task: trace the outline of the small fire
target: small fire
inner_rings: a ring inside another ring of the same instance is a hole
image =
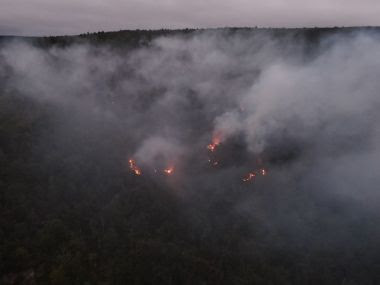
[[[208,149],[212,152],[214,152],[216,149],[220,144],[220,139],[218,137],[215,137],[212,139],[212,143],[211,143],[207,145],[207,149]]]
[[[253,181],[260,176],[266,176],[268,173],[267,169],[263,167],[263,161],[260,157],[256,159],[256,168],[249,172],[245,176],[241,177],[243,182],[248,182]],[[223,168],[224,162],[216,159],[217,154],[213,154],[209,153],[207,159],[210,166],[216,169]],[[167,176],[173,175],[175,169],[174,164],[170,163],[172,164],[166,168],[151,168],[155,173],[161,175],[169,175]],[[221,143],[221,136],[214,136],[211,143],[207,146],[208,151],[214,152]],[[136,175],[140,176],[142,173],[141,168],[138,167],[135,160],[131,158],[128,161],[130,170]]]
[[[242,180],[245,182],[251,181],[252,180],[258,176],[258,175],[265,176],[267,175],[267,170],[264,168],[262,168],[257,171],[253,171],[249,173],[244,177],[243,178]]]
[[[251,172],[241,180],[245,181],[243,182],[247,182],[255,178],[256,177],[256,173],[255,172]]]
[[[133,159],[129,159],[129,168],[133,171],[135,175],[141,175],[142,173],[139,167],[137,167],[135,161]]]
[[[168,175],[171,175],[174,171],[174,167],[170,167],[165,169],[164,168],[164,173]]]

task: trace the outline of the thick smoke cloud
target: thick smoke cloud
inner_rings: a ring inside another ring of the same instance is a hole
[[[245,193],[235,199],[229,209],[259,220],[269,231],[286,229],[290,236],[300,234],[301,228],[307,238],[318,230],[318,223],[323,223],[325,233],[335,233],[334,238],[340,241],[347,225],[351,220],[345,215],[352,210],[353,215],[370,215],[376,221],[380,195],[378,191],[380,163],[379,121],[380,87],[380,41],[372,34],[360,34],[350,37],[334,37],[327,39],[313,55],[305,56],[303,43],[294,44],[290,38],[275,39],[262,32],[248,37],[243,34],[227,35],[222,32],[203,32],[194,35],[158,38],[146,47],[126,52],[115,51],[110,48],[82,45],[44,50],[22,43],[12,43],[1,49],[1,59],[11,72],[6,87],[41,101],[45,101],[63,108],[80,132],[97,132],[98,122],[112,122],[111,135],[124,137],[124,161],[131,157],[148,172],[175,164],[178,181],[170,186],[179,188],[199,203],[198,196],[207,197],[207,206],[216,194],[222,196],[236,188]],[[211,153],[205,148],[214,135],[219,135],[222,142],[215,155],[221,165],[212,168],[207,161]],[[246,184],[242,182],[242,176],[262,164],[268,169],[268,175]],[[332,210],[337,203],[345,204],[345,211],[338,214]],[[296,211],[303,214],[308,224],[297,219]],[[61,132],[62,138],[72,131],[71,126]],[[112,142],[107,142],[106,147],[113,148]],[[328,216],[334,222],[324,223]]]

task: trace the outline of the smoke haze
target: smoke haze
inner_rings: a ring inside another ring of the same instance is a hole
[[[27,96],[38,102],[55,106],[60,118],[52,133],[44,134],[41,138],[43,147],[37,151],[42,154],[55,146],[81,148],[81,144],[97,145],[96,151],[102,150],[101,163],[114,159],[120,161],[120,169],[131,182],[135,179],[154,181],[172,190],[171,195],[183,200],[190,227],[205,234],[211,225],[223,224],[223,229],[233,226],[235,215],[252,224],[257,223],[262,226],[250,230],[268,240],[281,240],[279,247],[300,249],[310,243],[318,249],[360,246],[367,235],[375,245],[380,232],[375,225],[379,222],[380,148],[379,109],[380,103],[380,41],[377,35],[369,33],[357,33],[346,36],[333,35],[324,39],[319,46],[311,51],[302,40],[295,41],[292,37],[277,38],[265,33],[247,35],[242,32],[230,35],[222,31],[204,31],[182,36],[160,37],[138,49],[126,51],[114,49],[110,46],[94,46],[82,44],[44,49],[18,41],[3,45],[0,54],[2,79],[6,92]],[[246,183],[241,180],[248,173],[261,167],[267,168],[268,174]],[[143,172],[139,178],[130,173],[127,162],[132,157]],[[214,136],[220,136],[221,143],[212,154],[207,148]],[[175,172],[169,177],[154,174],[172,165]],[[209,160],[218,162],[217,166],[210,165]],[[359,233],[352,233],[355,227],[360,228]],[[241,247],[249,251],[249,243]],[[223,212],[217,207],[223,205]]]

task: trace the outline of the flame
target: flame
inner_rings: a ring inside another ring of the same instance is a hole
[[[135,175],[141,175],[142,173],[139,167],[137,167],[135,161],[133,159],[129,159],[129,168],[133,171]]]
[[[241,180],[245,181],[243,182],[247,182],[255,178],[256,177],[256,173],[255,172],[251,172]]]
[[[256,164],[257,168],[252,171],[248,172],[245,176],[241,177],[243,182],[248,182],[253,181],[259,176],[266,176],[268,173],[267,169],[263,167],[263,161],[259,156],[256,160]],[[207,149],[213,153],[221,143],[221,137],[218,135],[212,138],[212,142],[208,145],[207,144]],[[136,175],[142,175],[142,171],[136,164],[135,160],[129,159],[128,161],[130,170]],[[161,173],[165,175],[172,175],[175,169],[173,165],[161,170],[156,168],[153,168],[154,173]],[[212,167],[219,168],[220,162],[215,159],[214,154],[209,154],[208,161]],[[223,161],[221,161],[221,165],[223,165]]]
[[[265,176],[267,175],[267,170],[264,168],[262,168],[257,171],[253,171],[249,173],[244,177],[243,177],[242,181],[247,182],[252,180],[258,176],[258,175]]]
[[[170,167],[165,169],[164,168],[164,173],[168,175],[171,175],[174,171],[174,167]]]
[[[215,137],[213,138],[211,143],[207,145],[207,149],[208,149],[212,152],[216,150],[214,149],[218,148],[216,147],[220,145],[220,139],[219,137]]]

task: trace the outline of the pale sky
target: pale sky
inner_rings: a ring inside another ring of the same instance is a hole
[[[108,31],[126,29],[142,29],[210,27],[246,27],[250,26],[267,27],[361,26],[380,26],[380,0],[321,0],[317,1],[307,0],[268,0],[264,1],[250,0],[123,0],[0,0],[0,34],[27,35],[52,35],[75,34],[104,30]]]

